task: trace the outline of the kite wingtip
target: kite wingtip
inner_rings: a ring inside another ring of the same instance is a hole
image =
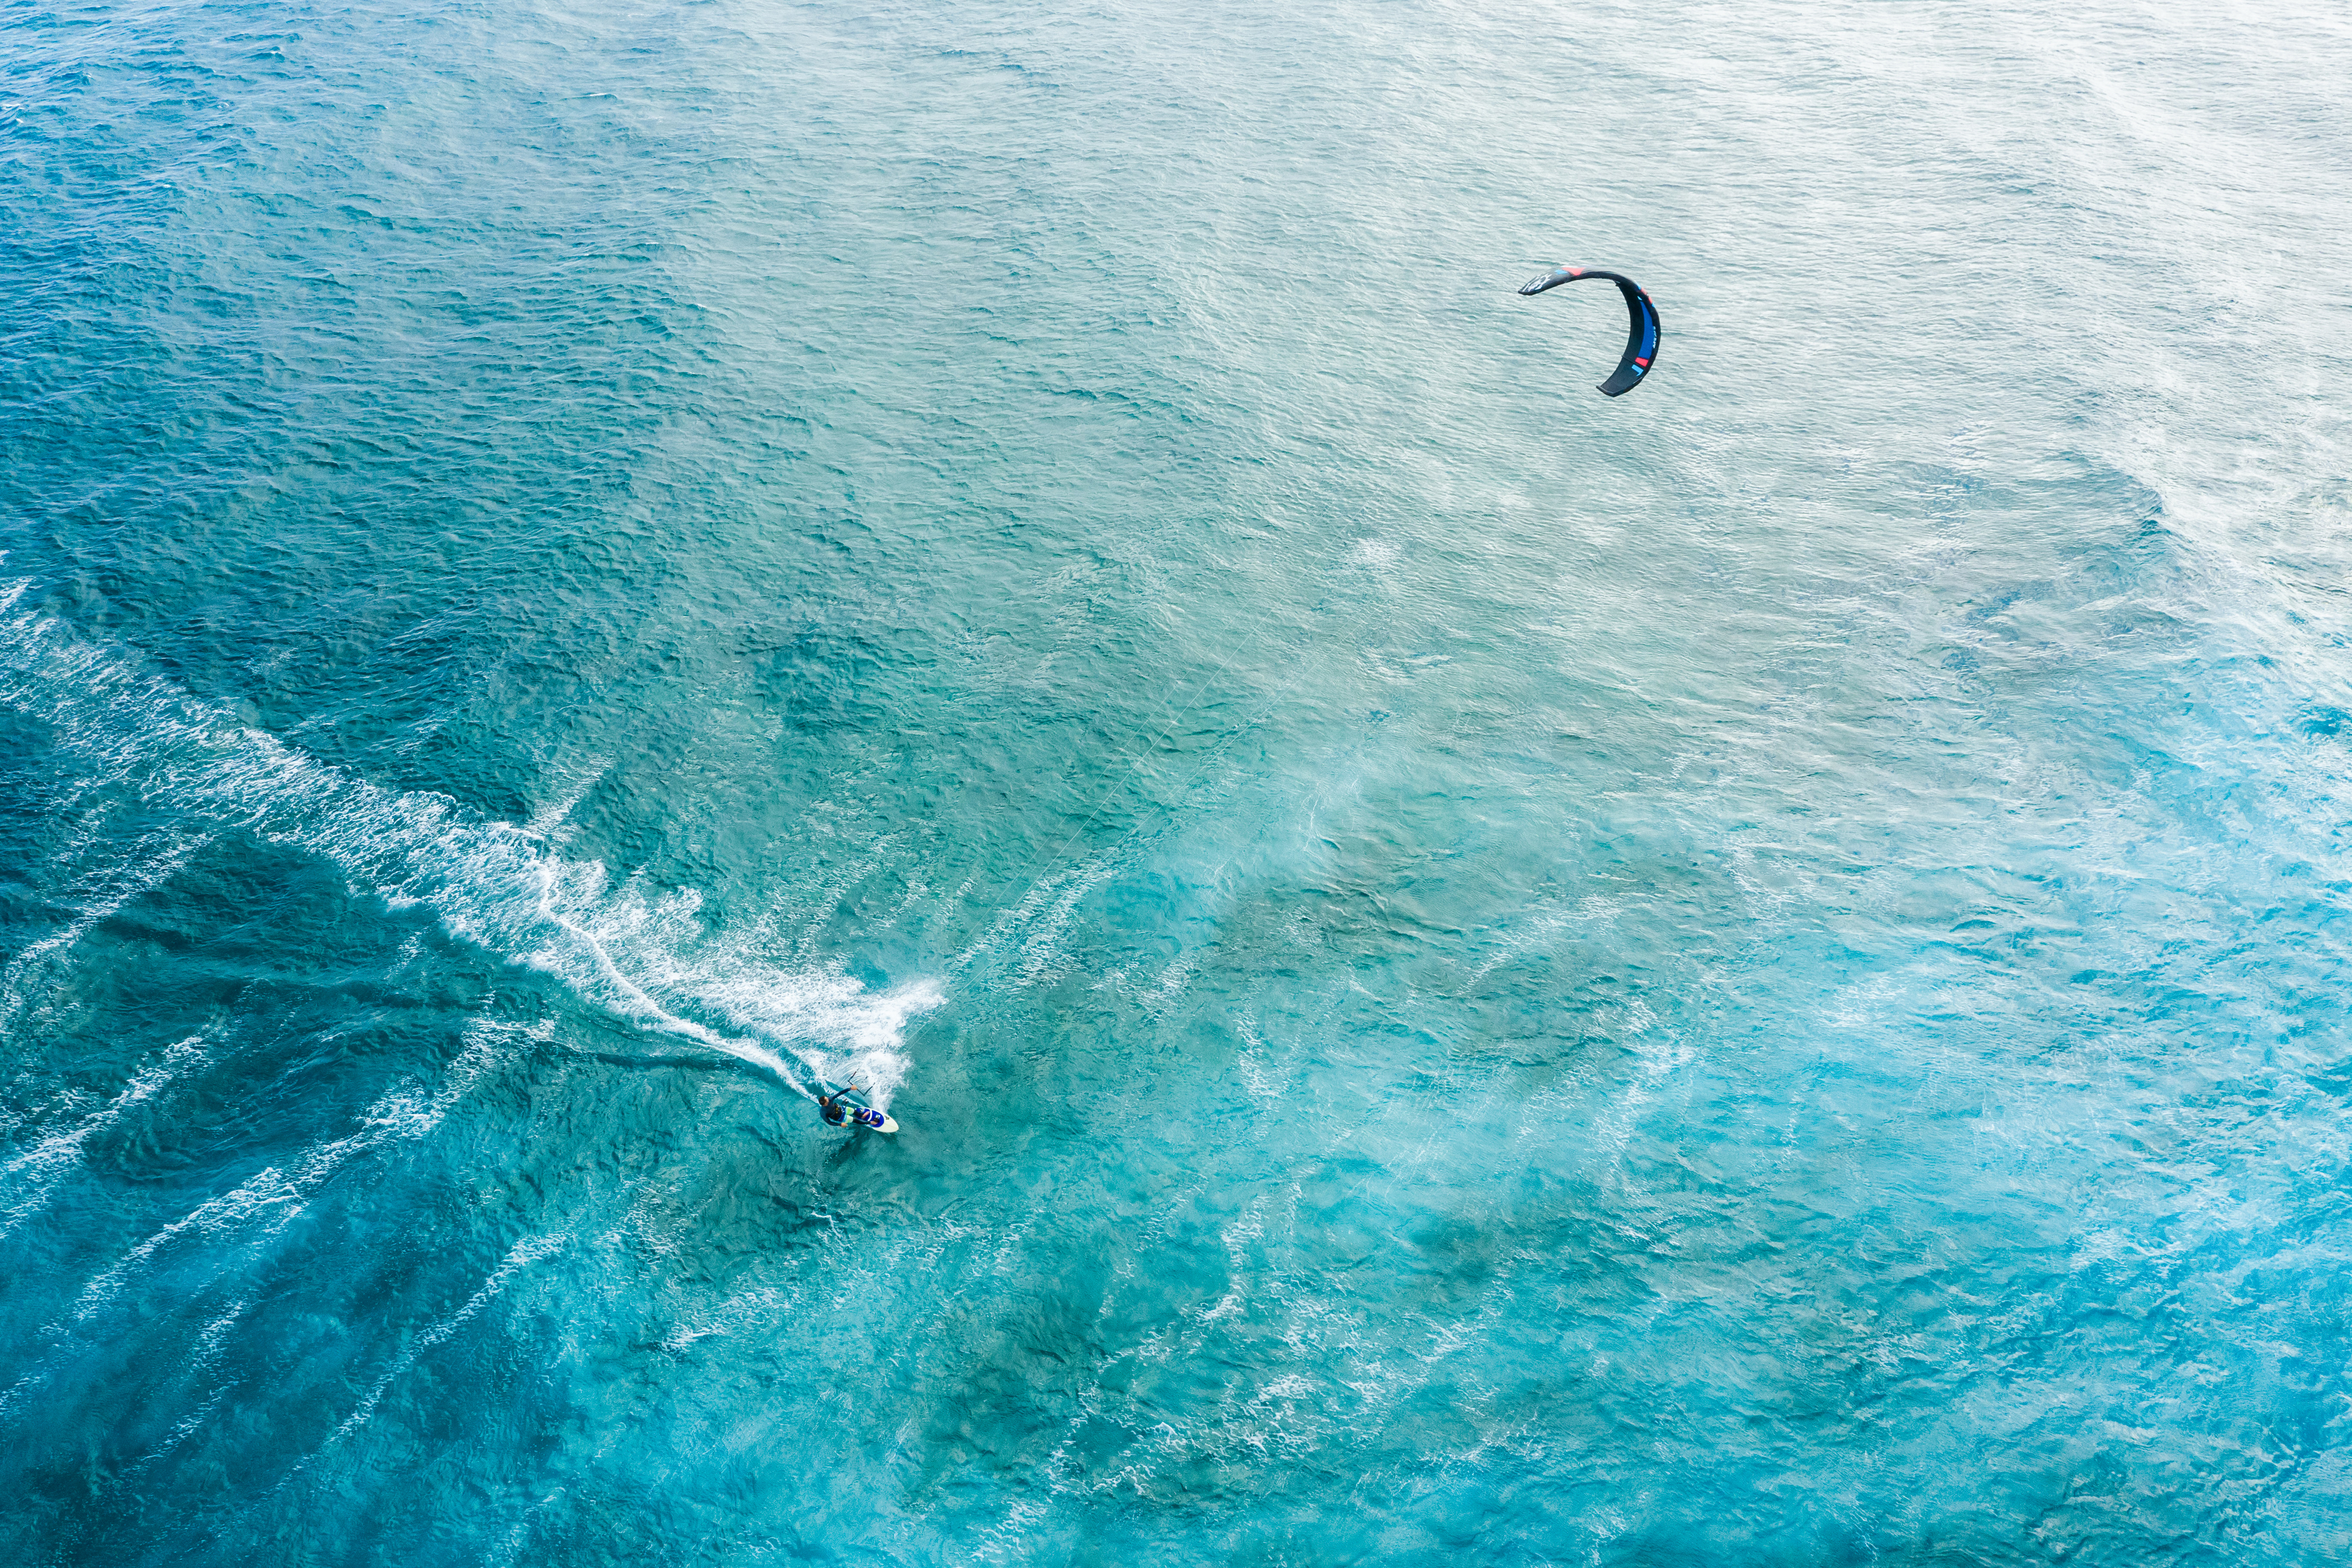
[[[1534,295],[1582,276],[1585,268],[1561,264],[1545,274],[1530,280],[1517,290],[1523,295]]]

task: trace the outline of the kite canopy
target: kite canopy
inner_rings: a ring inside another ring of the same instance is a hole
[[[1617,284],[1629,310],[1629,334],[1622,358],[1613,374],[1597,388],[1607,396],[1617,397],[1639,384],[1654,364],[1662,333],[1658,313],[1646,292],[1630,279],[1615,272],[1562,266],[1520,287],[1518,293],[1531,296],[1568,282],[1588,279],[1605,279]]]

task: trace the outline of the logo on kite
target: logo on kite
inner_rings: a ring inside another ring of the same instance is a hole
[[[1529,297],[1560,285],[1588,278],[1610,279],[1617,285],[1629,310],[1629,337],[1617,368],[1598,388],[1604,395],[1617,397],[1640,384],[1647,369],[1651,367],[1663,335],[1657,311],[1644,290],[1628,278],[1614,272],[1560,266],[1522,286],[1517,292]]]

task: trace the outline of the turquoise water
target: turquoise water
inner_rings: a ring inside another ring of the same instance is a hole
[[[2283,1563],[2352,1552],[2352,1051],[2346,1036],[2352,329],[2352,30],[2336,12],[1760,5],[892,6],[53,6],[0,11],[0,1541],[24,1563]],[[1658,300],[1668,336],[1648,385],[1599,398],[1624,329],[1611,290],[1511,291],[1556,260],[1622,268]],[[870,1085],[897,1137],[829,1131],[804,1095],[819,1073]]]

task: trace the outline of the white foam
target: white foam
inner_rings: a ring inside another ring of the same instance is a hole
[[[789,968],[743,946],[709,941],[692,892],[648,897],[633,885],[613,889],[602,864],[556,857],[544,844],[595,776],[577,779],[529,827],[477,818],[445,796],[384,789],[320,762],[149,673],[134,656],[82,640],[59,621],[19,609],[30,580],[0,589],[0,700],[47,721],[58,747],[95,764],[102,780],[201,817],[208,831],[233,827],[325,858],[396,907],[429,907],[451,931],[508,959],[552,973],[585,1000],[634,1021],[757,1064],[803,1094],[803,1077],[853,1063],[876,1086],[878,1104],[904,1077],[903,1030],[908,1017],[940,1002],[938,986],[926,983],[879,994],[804,956]],[[686,1015],[713,1013],[746,1033],[727,1033]],[[799,1058],[801,1071],[789,1068],[778,1047]]]

